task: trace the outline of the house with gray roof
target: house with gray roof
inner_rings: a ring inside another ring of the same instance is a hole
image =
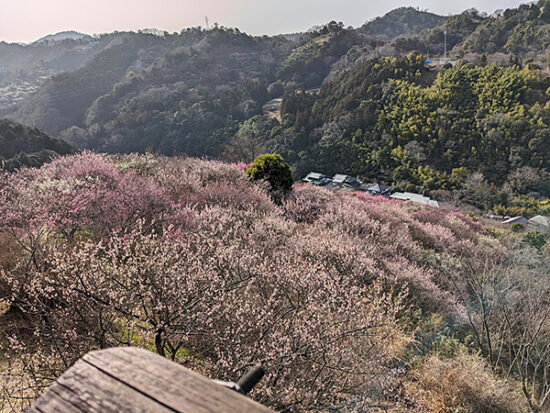
[[[538,215],[528,220],[527,224],[527,228],[532,231],[538,232],[543,234],[550,235],[550,217]]]
[[[314,181],[318,181],[324,178],[328,178],[323,174],[315,172],[310,172],[306,177],[301,180],[306,183],[311,183]]]
[[[438,208],[442,206],[442,203],[438,201],[430,199],[431,198],[419,194],[407,192],[398,192],[391,195],[390,196],[391,199],[394,199],[413,202]]]
[[[337,174],[332,178],[332,182],[337,185],[345,185],[350,186],[356,188],[360,186],[361,184],[362,183],[355,178],[348,175],[341,174]]]
[[[302,182],[306,183],[310,183],[317,186],[327,186],[327,185],[332,183],[332,179],[323,174],[315,172],[310,172],[306,177],[302,179]]]
[[[390,188],[384,185],[378,184],[372,184],[367,186],[366,191],[373,195],[385,195],[389,194],[390,190]]]

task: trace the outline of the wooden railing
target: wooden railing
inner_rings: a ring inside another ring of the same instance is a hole
[[[263,374],[256,368],[237,383],[215,382],[184,367],[148,351],[136,348],[114,348],[89,353],[62,375],[28,411],[32,413],[74,412],[131,413],[138,412],[233,413],[273,413],[273,411],[250,399],[236,391],[247,392]]]

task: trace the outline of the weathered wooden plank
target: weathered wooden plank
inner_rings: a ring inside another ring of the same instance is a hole
[[[34,406],[32,406],[26,409],[25,410],[26,413],[44,413],[40,411]]]
[[[99,370],[87,362],[79,361],[63,375],[58,380],[42,398],[36,403],[36,407],[44,413],[55,412],[88,412],[93,413],[105,412],[136,413],[140,412],[149,413],[173,413],[174,411],[168,408]]]
[[[274,413],[270,409],[246,397],[213,382],[209,379],[153,353],[137,348],[118,348],[93,352],[86,355],[84,360],[120,381],[171,408],[179,412],[214,413],[222,412],[233,413]]]
[[[35,404],[33,408],[35,412],[45,413],[56,412],[70,412],[79,413],[86,412],[73,405],[63,398],[58,395],[64,391],[57,388],[62,387],[58,383],[54,383],[49,389]],[[27,408],[26,413],[31,413],[34,411]]]

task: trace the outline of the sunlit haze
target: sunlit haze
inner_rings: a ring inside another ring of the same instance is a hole
[[[411,6],[445,15],[459,12],[472,7],[491,13],[497,9],[515,7],[526,1],[512,0],[477,0],[463,1],[417,0],[389,0],[382,2],[359,0],[279,0],[275,1],[259,0],[159,0],[155,1],[137,0],[97,0],[93,2],[78,0],[0,0],[0,41],[15,42],[30,42],[45,35],[67,30],[74,30],[90,34],[148,28],[156,28],[173,32],[192,26],[204,26],[206,15],[211,23],[216,22],[224,26],[235,27],[252,34],[271,34],[303,31],[313,26],[333,20],[343,21],[346,25],[359,26],[368,20],[401,6]]]

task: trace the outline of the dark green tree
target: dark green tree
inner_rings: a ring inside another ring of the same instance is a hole
[[[292,178],[291,169],[288,163],[284,160],[282,156],[278,154],[264,154],[257,157],[254,162],[245,172],[254,180],[266,180],[270,184],[272,193],[284,193],[289,192],[292,187],[293,182]]]

